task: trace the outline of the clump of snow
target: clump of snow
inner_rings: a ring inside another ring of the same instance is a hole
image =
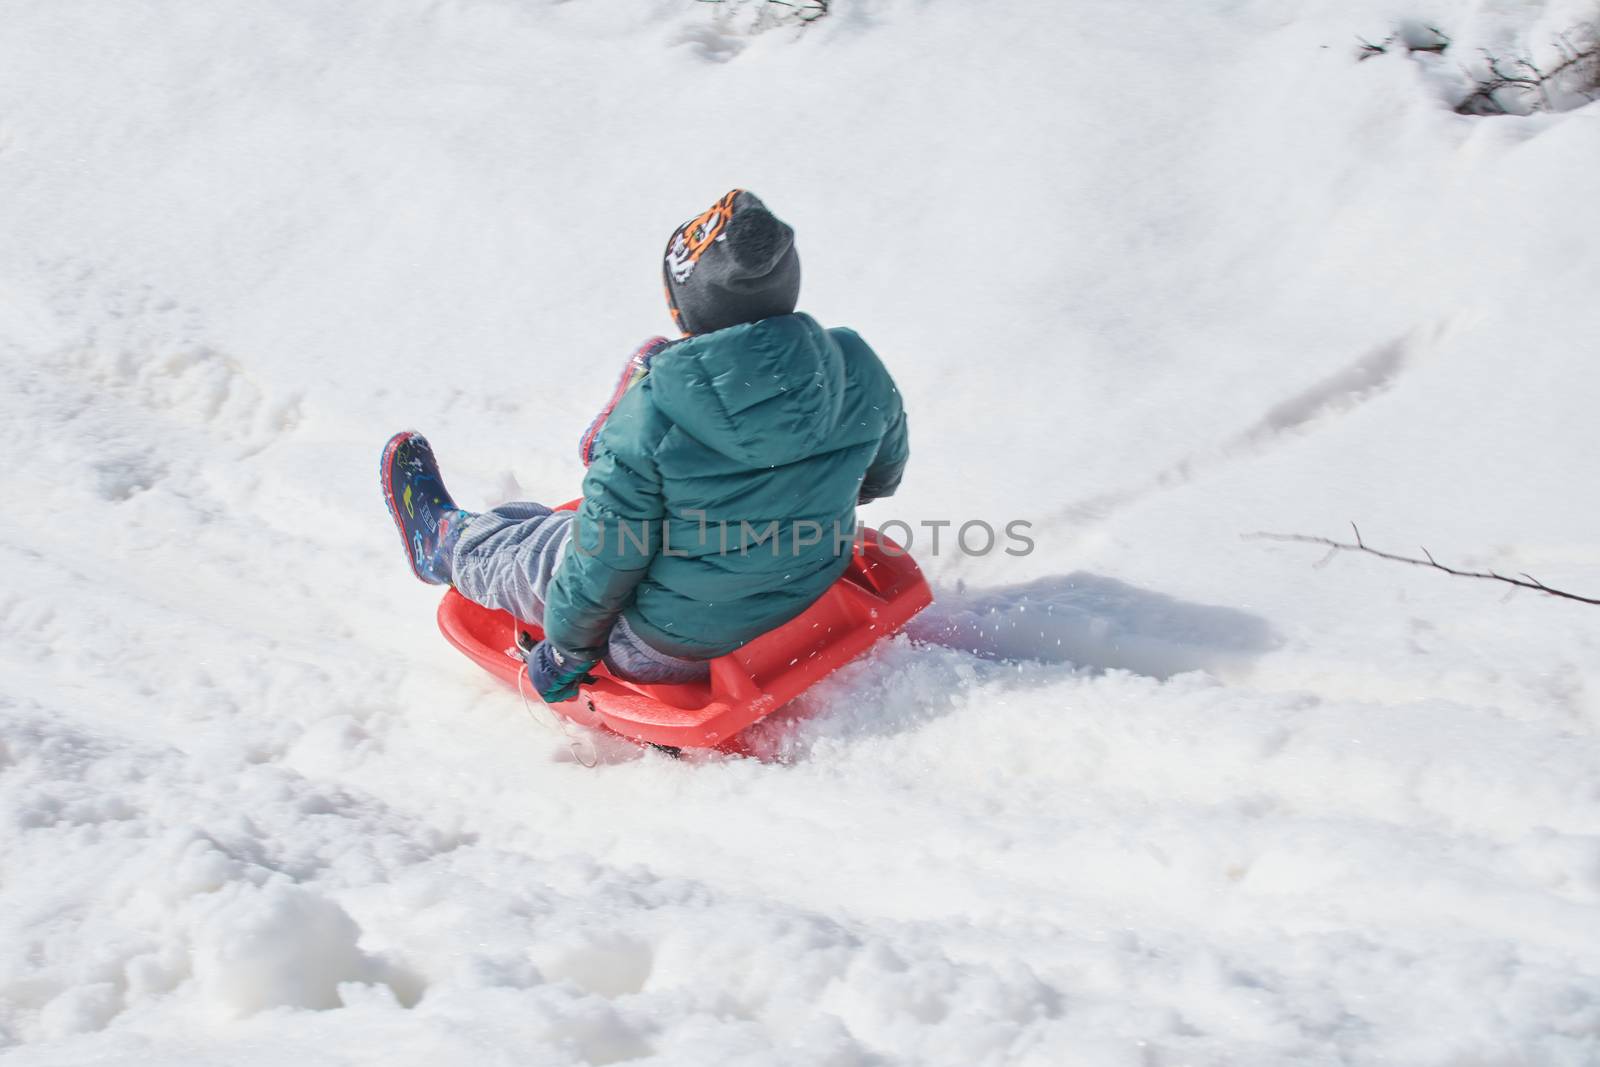
[[[1427,572],[1239,537],[1257,529],[1340,535],[1357,519],[1369,544],[1600,590],[1592,338],[1600,333],[1600,206],[1582,176],[1600,152],[1596,105],[1524,116],[1458,116],[1459,54],[1540,47],[1581,13],[1574,3],[1015,5],[836,0],[824,21],[762,33],[688,0],[267,5],[64,1],[10,12],[0,58],[0,411],[7,439],[0,550],[0,1047],[12,1064],[397,1062],[1125,1065],[1593,1063],[1600,1059],[1600,618],[1590,609]],[[437,592],[409,580],[374,481],[378,448],[398,428],[428,432],[463,503],[570,496],[581,474],[573,445],[637,340],[666,328],[657,257],[669,229],[736,184],[755,189],[798,229],[809,312],[859,329],[892,365],[912,416],[914,456],[903,491],[867,521],[1030,523],[1031,554],[919,552],[939,599],[916,625],[759,727],[756,759],[683,759],[596,739],[594,769],[441,641],[431,622]],[[1434,26],[1451,48],[1355,59],[1356,39]]]
[[[275,883],[262,888],[242,887],[211,903],[196,935],[193,968],[201,995],[225,1015],[240,1016],[277,1006],[324,1009],[340,1006],[339,984],[371,980],[375,967],[358,947],[359,927],[337,903],[303,888]]]

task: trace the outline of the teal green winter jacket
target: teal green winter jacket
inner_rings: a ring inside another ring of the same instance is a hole
[[[567,653],[599,660],[619,614],[654,648],[681,657],[710,658],[730,651],[804,611],[846,568],[857,503],[893,493],[909,454],[902,398],[873,350],[850,329],[824,329],[807,315],[792,313],[689,338],[657,353],[647,376],[624,395],[603,425],[585,481],[572,542],[549,587],[544,621],[548,640]]]

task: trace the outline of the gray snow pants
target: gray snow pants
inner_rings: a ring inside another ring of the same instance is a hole
[[[508,611],[516,618],[543,626],[547,589],[569,545],[574,512],[556,511],[535,502],[508,503],[473,517],[461,533],[451,561],[453,584],[464,597],[486,607]],[[650,647],[620,615],[610,633],[604,663],[615,676],[642,683],[674,683],[704,680],[709,674],[708,662],[675,657]]]

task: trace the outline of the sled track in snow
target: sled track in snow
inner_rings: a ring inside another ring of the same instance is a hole
[[[1100,524],[1118,512],[1153,495],[1190,484],[1220,466],[1258,456],[1298,436],[1311,433],[1330,420],[1342,418],[1394,388],[1405,370],[1432,348],[1439,331],[1430,338],[1416,331],[1377,347],[1326,378],[1273,406],[1254,424],[1217,445],[1189,455],[1161,469],[1133,487],[1072,502],[1048,517],[1046,522],[1079,529]]]

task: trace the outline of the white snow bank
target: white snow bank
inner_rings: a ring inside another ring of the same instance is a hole
[[[1353,518],[1373,544],[1600,590],[1592,343],[1600,328],[1600,208],[1591,192],[1600,110],[1478,120],[1451,113],[1458,57],[1392,54],[1356,63],[1357,44],[1411,20],[1449,33],[1453,49],[1537,47],[1579,10],[1570,3],[1068,5],[848,2],[803,33],[691,3],[182,4],[65,2],[7,10],[0,68],[0,412],[7,437],[0,558],[0,1046],[15,1064],[226,1063],[1233,1064],[1584,1065],[1600,1062],[1600,632],[1594,610],[1397,566],[1238,538],[1260,528],[1340,535]],[[913,629],[760,727],[763,761],[666,758],[599,739],[593,771],[437,638],[431,591],[408,581],[374,482],[381,441],[406,425],[428,431],[463,504],[572,494],[576,440],[633,343],[666,327],[656,258],[670,228],[736,183],[758,190],[799,231],[809,311],[860,328],[894,367],[912,416],[913,460],[904,491],[869,520],[1032,522],[1033,554],[923,557],[941,597]]]

